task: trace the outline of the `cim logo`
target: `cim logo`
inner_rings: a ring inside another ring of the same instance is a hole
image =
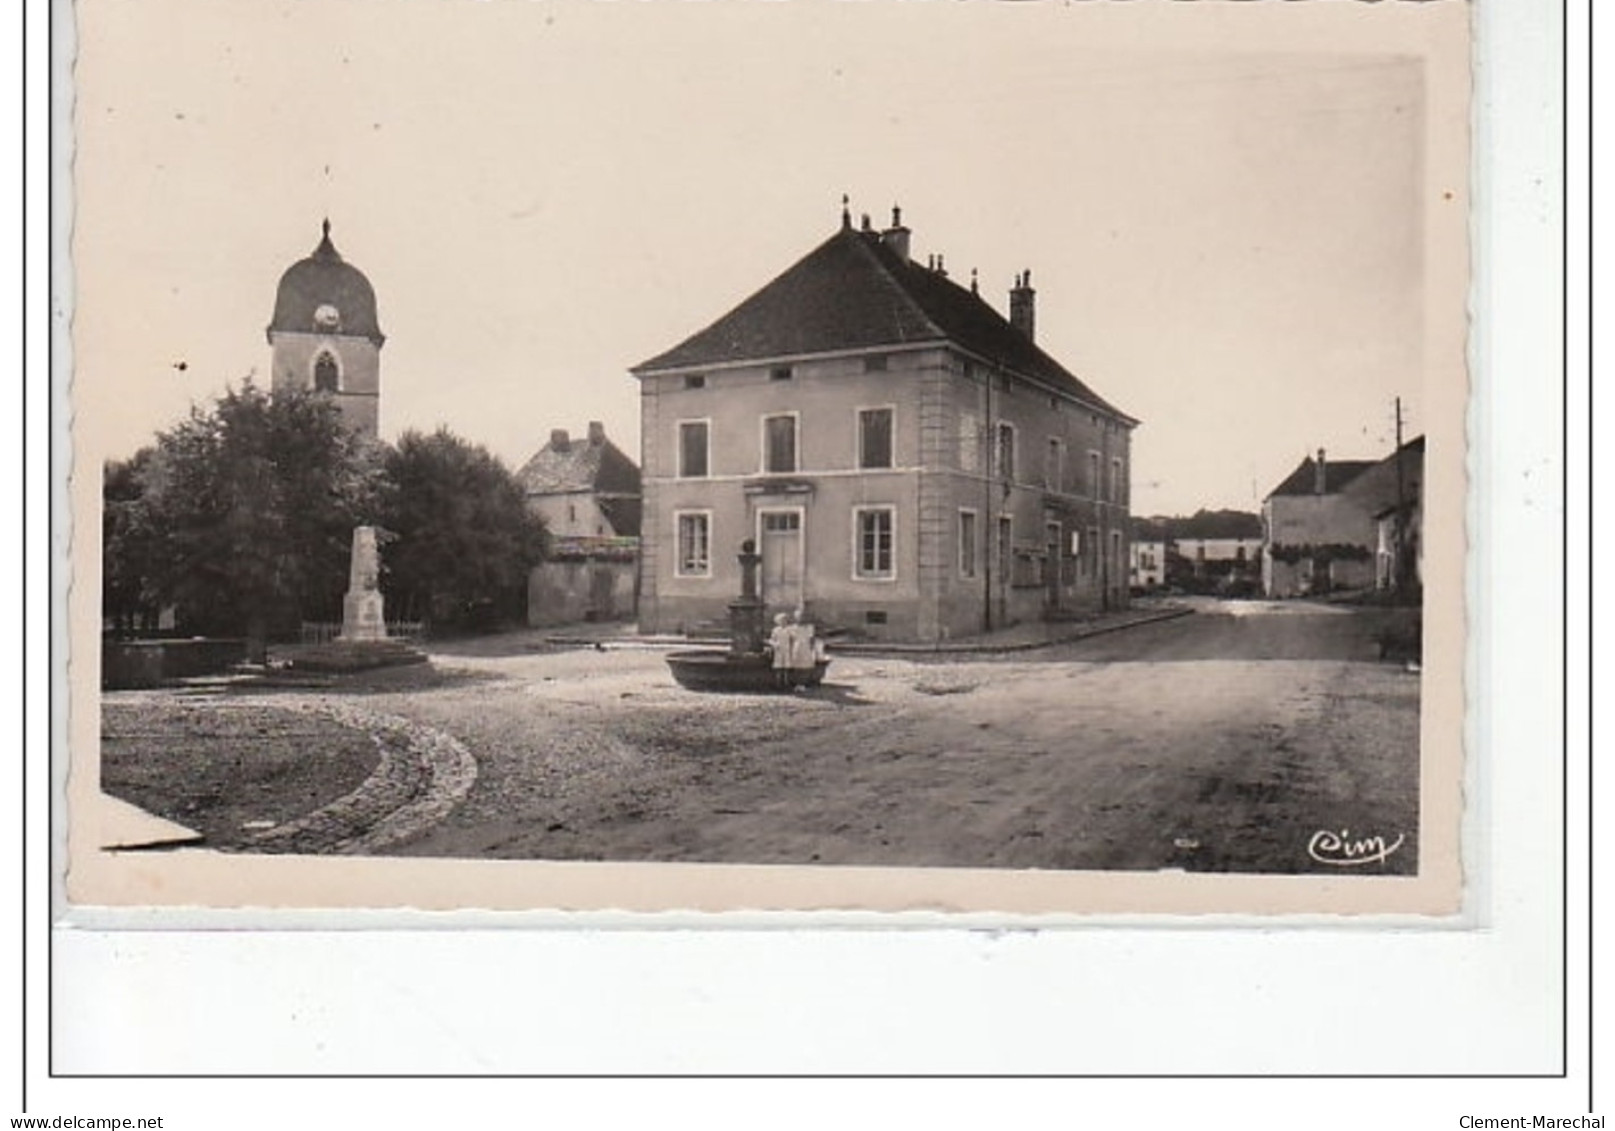
[[[1375,835],[1354,838],[1349,829],[1321,830],[1312,834],[1307,846],[1308,855],[1320,863],[1336,866],[1354,866],[1384,861],[1401,847],[1405,840],[1405,834],[1399,834],[1394,841],[1387,842],[1383,836]]]

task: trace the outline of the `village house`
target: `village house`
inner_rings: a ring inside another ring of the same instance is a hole
[[[1264,544],[1264,531],[1261,517],[1255,513],[1232,510],[1202,510],[1193,515],[1168,520],[1171,544],[1168,549],[1170,584],[1174,573],[1201,585],[1213,581],[1223,584],[1240,581],[1254,587],[1258,579]]]
[[[1382,549],[1383,521],[1417,498],[1422,471],[1423,440],[1421,436],[1382,460],[1329,461],[1323,448],[1303,462],[1264,499],[1263,591],[1270,597],[1283,597],[1373,587],[1394,576],[1394,562],[1387,565]]]
[[[1136,518],[1133,522],[1130,556],[1130,585],[1134,591],[1145,592],[1163,587],[1166,581],[1166,559],[1170,541],[1165,518]]]
[[[1154,517],[1135,521],[1134,586],[1145,590],[1162,585],[1200,592],[1228,592],[1230,584],[1240,583],[1253,588],[1258,579],[1263,546],[1263,526],[1261,516],[1241,510],[1200,510],[1189,516]]]
[[[1006,320],[976,290],[952,282],[939,255],[922,265],[910,258],[910,231],[895,208],[890,228],[855,227],[844,209],[840,229],[791,267],[710,326],[631,370],[640,382],[645,503],[639,621],[645,631],[676,631],[720,621],[741,584],[736,556],[742,542],[754,539],[762,556],[762,595],[771,611],[799,608],[823,625],[879,637],[935,641],[1065,612],[1121,606],[1127,601],[1130,433],[1138,422],[1112,405],[1035,344],[1031,272],[1017,274]]]
[[[552,430],[550,440],[516,473],[531,511],[544,519],[549,540],[546,560],[530,572],[527,619],[532,626],[631,618],[635,611],[642,498],[640,468],[607,437],[602,422],[590,422],[585,438],[572,438],[565,429]]]

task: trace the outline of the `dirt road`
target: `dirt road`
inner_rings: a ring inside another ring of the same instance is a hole
[[[786,698],[703,696],[673,686],[657,653],[585,651],[523,656],[437,658],[438,666],[477,677],[439,691],[376,697],[375,706],[448,731],[474,751],[480,770],[471,794],[437,827],[397,852],[488,857],[1062,868],[1323,871],[1306,847],[1321,829],[1405,839],[1403,848],[1371,869],[1405,875],[1416,866],[1418,676],[1375,662],[1371,634],[1358,614],[1332,609],[1251,602],[1018,658],[938,663],[838,658],[821,693]]]
[[[676,687],[657,651],[528,651],[518,642],[434,653],[433,666],[380,673],[335,692],[239,696],[261,707],[237,718],[251,722],[252,742],[171,739],[187,730],[169,719],[161,742],[133,748],[134,731],[107,746],[103,767],[138,804],[217,833],[212,843],[238,850],[269,850],[225,834],[251,816],[289,822],[298,796],[325,801],[365,773],[350,733],[332,731],[330,757],[340,776],[288,777],[275,725],[309,728],[285,707],[328,695],[333,710],[394,719],[458,741],[476,763],[467,790],[431,815],[436,823],[386,844],[343,836],[329,848],[430,856],[1087,869],[1158,869],[1288,872],[1340,870],[1309,855],[1308,844],[1320,832],[1404,842],[1397,851],[1355,870],[1407,874],[1416,868],[1419,676],[1376,660],[1371,617],[1322,605],[1207,603],[1198,614],[1041,651],[963,661],[837,657],[824,688],[799,696],[708,696]],[[108,695],[106,719],[125,730],[157,727],[155,697],[138,709]],[[227,788],[232,781],[266,795],[280,787],[286,812]],[[297,733],[299,775],[308,775],[308,734]]]

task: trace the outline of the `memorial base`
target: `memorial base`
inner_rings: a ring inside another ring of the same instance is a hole
[[[427,662],[427,655],[404,640],[384,639],[365,641],[349,640],[345,638],[301,651],[290,665],[296,670],[329,673],[351,672]]]

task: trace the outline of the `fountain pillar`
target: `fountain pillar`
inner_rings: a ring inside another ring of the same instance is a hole
[[[765,606],[758,594],[757,573],[761,557],[756,551],[755,540],[747,539],[742,544],[738,559],[741,567],[742,583],[740,596],[728,605],[730,616],[730,654],[737,655],[762,655],[765,636]]]

